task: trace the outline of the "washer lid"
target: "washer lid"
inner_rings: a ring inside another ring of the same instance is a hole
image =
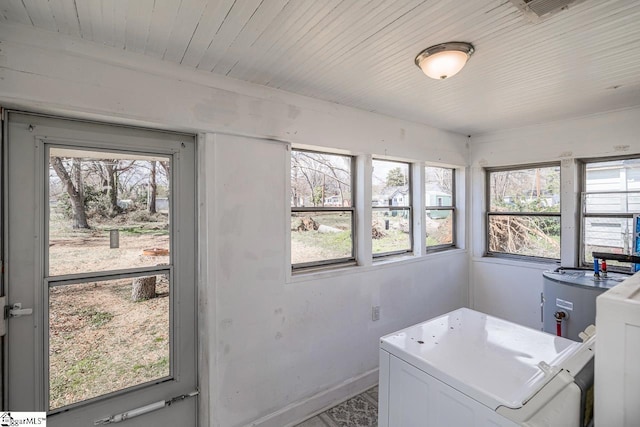
[[[468,309],[463,308],[386,336],[381,339],[381,348],[460,391],[494,410],[500,406],[519,408],[538,390],[556,374],[559,369],[552,369],[560,365],[580,348],[582,344],[519,325]],[[546,374],[537,366],[541,362],[545,362],[552,367]]]

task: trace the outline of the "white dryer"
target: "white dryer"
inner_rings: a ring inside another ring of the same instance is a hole
[[[468,309],[462,308],[381,338],[380,344],[379,427],[410,427],[553,426],[589,426],[593,417],[593,360],[596,330],[591,326],[582,336],[585,343],[579,343],[519,325]]]

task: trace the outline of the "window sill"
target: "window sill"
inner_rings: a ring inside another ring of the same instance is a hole
[[[335,277],[368,272],[377,270],[381,268],[387,268],[398,267],[409,264],[419,262],[427,262],[432,260],[454,256],[467,253],[466,249],[455,248],[453,249],[416,256],[414,255],[403,255],[374,260],[371,265],[356,265],[328,267],[324,269],[311,271],[300,271],[295,273],[291,273],[286,283],[295,283]]]
[[[494,256],[474,256],[471,261],[473,262],[504,265],[515,266],[533,269],[542,270],[554,269],[560,266],[560,261],[546,261],[538,259],[533,259],[529,260],[525,259]]]

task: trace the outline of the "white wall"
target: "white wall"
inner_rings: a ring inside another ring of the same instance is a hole
[[[369,153],[417,161],[426,160],[464,167],[467,163],[466,137],[432,128],[190,70],[174,65],[20,26],[4,24],[0,28],[0,104],[68,116],[199,133],[200,279],[200,406],[203,425],[230,427],[249,425],[282,426],[376,381],[378,338],[386,333],[468,304],[468,254],[463,249],[381,265],[366,265],[339,272],[290,278],[287,254],[287,143],[336,149],[351,154]],[[371,322],[371,305],[381,305],[381,321]]]
[[[577,159],[626,155],[640,153],[640,109],[629,109],[581,118],[480,135],[471,137],[470,156],[472,183],[471,225],[472,257],[470,278],[472,308],[535,328],[540,328],[540,294],[542,290],[542,271],[557,267],[553,264],[519,262],[493,258],[483,258],[485,237],[485,184],[483,168],[490,167],[556,161],[561,161],[561,265],[566,266],[576,266],[579,247],[579,196]]]

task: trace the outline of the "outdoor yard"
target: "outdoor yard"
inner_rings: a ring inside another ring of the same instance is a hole
[[[49,356],[50,410],[167,376],[170,372],[169,319],[169,282],[163,274],[156,277],[156,298],[136,302],[132,300],[132,278],[107,281],[103,280],[71,285],[56,286],[49,288]],[[50,276],[169,264],[169,256],[145,256],[142,250],[152,248],[169,248],[169,235],[167,214],[146,215],[142,212],[133,212],[110,218],[94,219],[91,229],[72,229],[63,217],[52,215],[49,244]],[[109,243],[109,230],[119,229],[119,248],[111,249]]]

